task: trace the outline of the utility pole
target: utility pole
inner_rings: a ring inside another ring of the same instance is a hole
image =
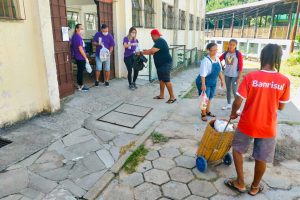
[[[300,8],[300,0],[298,0],[298,2],[296,14],[296,18],[293,29],[292,38],[290,52],[291,53],[294,51],[294,47],[295,43],[296,35],[298,25],[298,21]]]

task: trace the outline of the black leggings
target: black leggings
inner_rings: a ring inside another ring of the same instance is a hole
[[[133,83],[131,82],[135,83],[138,76],[139,71],[134,69],[133,64],[134,63],[133,56],[132,54],[131,56],[127,57],[124,58],[124,61],[128,71],[128,82],[130,86]],[[134,74],[133,79],[132,81],[132,71],[134,70]]]
[[[77,73],[77,82],[79,86],[82,86],[83,84],[83,73],[85,69],[85,67],[86,61],[84,60],[76,60],[77,68],[78,68]]]

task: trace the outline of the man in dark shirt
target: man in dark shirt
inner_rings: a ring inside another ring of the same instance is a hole
[[[154,59],[154,62],[157,70],[158,78],[160,82],[160,95],[153,98],[156,99],[164,99],[164,92],[165,86],[167,87],[170,97],[167,103],[171,104],[175,102],[176,100],[175,96],[174,95],[172,85],[170,81],[170,74],[172,66],[172,58],[169,52],[169,47],[166,41],[162,38],[161,39],[161,34],[157,29],[153,29],[151,32],[151,36],[153,41],[154,41],[154,45],[151,49],[142,51],[142,54],[147,55],[153,55]]]

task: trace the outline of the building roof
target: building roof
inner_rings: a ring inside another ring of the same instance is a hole
[[[218,14],[221,13],[232,12],[238,10],[236,11],[240,11],[246,9],[250,9],[256,7],[263,7],[269,5],[267,4],[271,4],[283,2],[287,2],[287,0],[261,0],[263,1],[259,1],[251,3],[250,3],[239,5],[229,7],[212,11],[206,13],[207,16],[212,15]]]

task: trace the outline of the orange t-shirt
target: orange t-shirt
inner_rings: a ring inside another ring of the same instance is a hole
[[[279,73],[274,71],[269,71],[262,70],[258,71],[252,72],[245,76],[238,90],[237,95],[243,98],[246,102],[242,113],[240,119],[238,126],[239,130],[243,133],[254,138],[273,138],[276,136],[277,114],[279,103],[285,103],[289,102],[290,96],[290,83],[289,79],[285,76]]]

